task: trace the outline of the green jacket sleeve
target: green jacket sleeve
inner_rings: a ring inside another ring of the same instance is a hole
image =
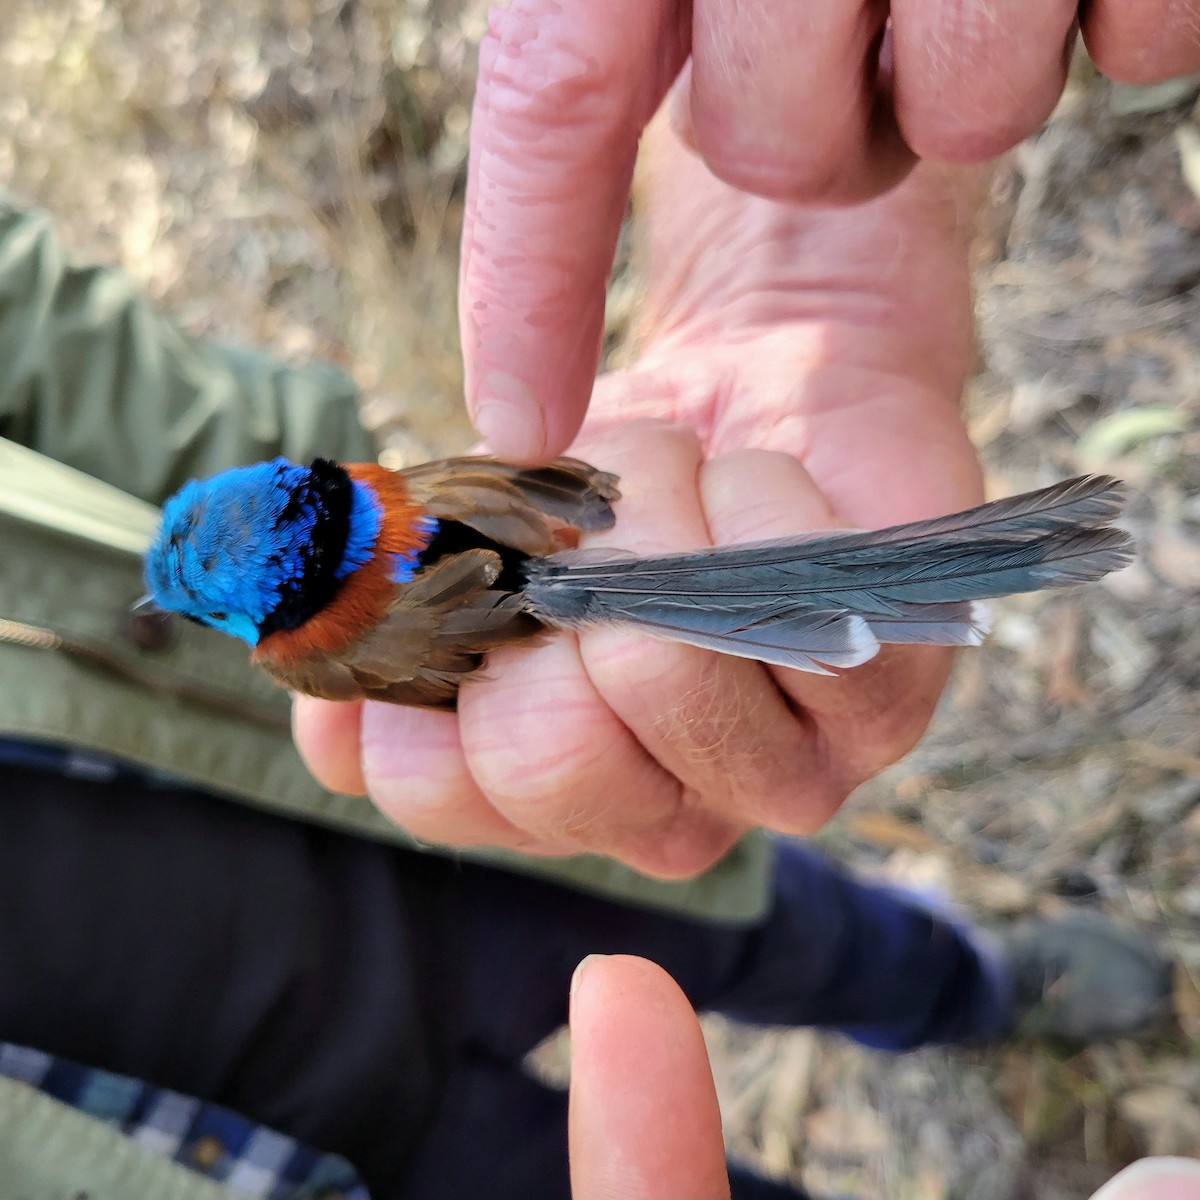
[[[344,372],[327,363],[293,368],[264,353],[191,338],[153,307],[118,268],[70,263],[46,213],[24,210],[0,193],[0,434],[156,504],[188,479],[279,453],[300,461],[318,454],[350,461],[375,458],[371,443],[357,419],[355,386]]]

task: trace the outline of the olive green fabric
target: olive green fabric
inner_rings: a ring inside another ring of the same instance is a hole
[[[0,1077],[0,1200],[146,1200],[245,1200],[246,1193],[230,1190],[181,1165],[148,1153],[119,1129],[54,1100],[25,1083]]]
[[[156,504],[190,478],[279,453],[298,460],[319,453],[352,461],[373,456],[370,439],[353,418],[356,389],[345,373],[328,364],[291,368],[265,354],[187,337],[141,296],[126,275],[110,268],[69,263],[46,214],[22,211],[0,193],[0,434]]]

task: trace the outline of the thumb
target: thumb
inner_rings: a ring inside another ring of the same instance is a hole
[[[570,1018],[572,1058],[569,1121],[570,1170],[574,1200],[653,1200],[666,1196],[708,1200],[726,1200],[730,1197],[718,1105],[704,1042],[692,1008],[675,982],[660,967],[640,958],[590,956],[580,964],[572,981]]]

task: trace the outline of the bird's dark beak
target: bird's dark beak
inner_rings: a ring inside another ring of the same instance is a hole
[[[131,604],[122,623],[125,634],[142,650],[157,651],[166,649],[173,643],[178,629],[178,622],[175,615],[163,609],[147,594]]]

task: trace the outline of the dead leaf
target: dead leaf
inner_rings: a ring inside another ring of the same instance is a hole
[[[1177,963],[1175,967],[1172,998],[1174,1014],[1185,1035],[1192,1043],[1200,1045],[1200,989],[1195,978],[1183,963]]]
[[[1187,590],[1200,590],[1200,542],[1188,535],[1177,525],[1161,522],[1155,530],[1146,555],[1154,570],[1168,583],[1176,587]]]
[[[1181,174],[1195,196],[1200,197],[1200,131],[1190,124],[1182,124],[1175,129],[1175,139],[1180,161]]]
[[[1150,1155],[1175,1155],[1188,1156],[1200,1154],[1200,1114],[1188,1093],[1182,1089],[1169,1086],[1152,1085],[1131,1091],[1119,1098],[1117,1105],[1119,1113],[1139,1134],[1145,1152]]]
[[[812,1152],[820,1155],[866,1159],[891,1146],[893,1139],[891,1130],[880,1116],[868,1107],[831,1106],[816,1110],[805,1123],[808,1146]]]
[[[945,853],[948,848],[919,826],[892,813],[877,810],[852,813],[847,817],[846,822],[852,836],[875,846],[888,849],[903,849],[921,853]]]
[[[1093,698],[1080,681],[1077,671],[1077,663],[1083,619],[1082,607],[1077,603],[1068,602],[1054,608],[1049,615],[1049,627],[1047,631],[1046,697],[1049,702],[1059,708],[1073,708],[1085,706]]]

